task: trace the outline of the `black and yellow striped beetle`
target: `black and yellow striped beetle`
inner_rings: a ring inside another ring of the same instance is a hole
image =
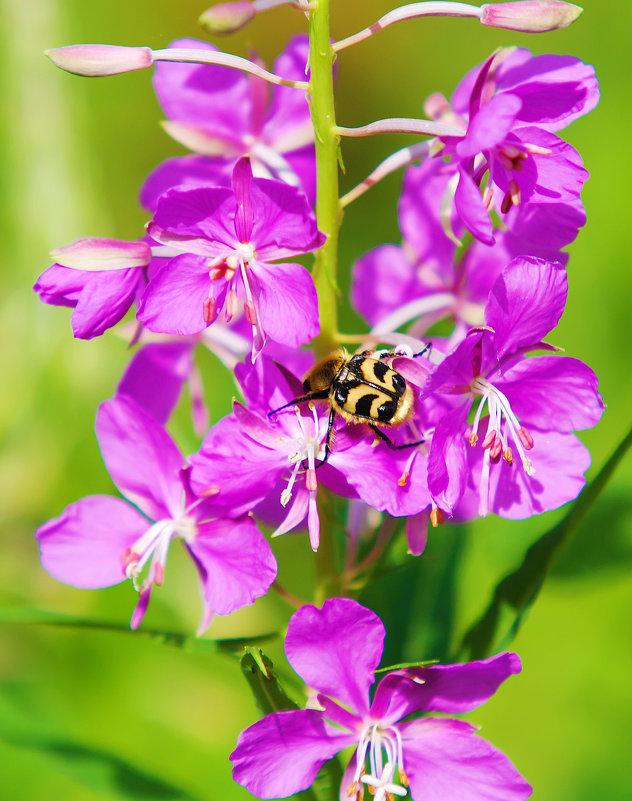
[[[326,400],[330,406],[330,411],[325,446],[325,457],[319,464],[324,464],[329,456],[331,438],[335,415],[339,415],[348,423],[365,423],[392,449],[397,450],[422,444],[425,439],[403,444],[394,444],[380,427],[395,427],[409,419],[413,413],[413,392],[402,375],[386,364],[384,360],[401,355],[395,352],[382,352],[366,351],[350,356],[343,348],[332,353],[309,370],[303,381],[303,395],[268,413],[268,418],[295,404],[317,400]],[[429,345],[420,352],[411,356],[418,357],[429,351]]]

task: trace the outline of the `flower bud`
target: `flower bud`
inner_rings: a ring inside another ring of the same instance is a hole
[[[234,2],[221,3],[206,10],[199,18],[199,23],[212,34],[229,34],[238,31],[251,21],[256,15],[255,5],[247,0],[238,0]]]
[[[116,270],[144,266],[150,263],[151,257],[151,250],[148,244],[142,241],[129,241],[101,238],[81,238],[61,248],[51,251],[50,256],[61,266],[80,270],[97,271]]]
[[[583,9],[576,5],[558,0],[518,0],[514,2],[486,4],[481,6],[480,22],[485,25],[495,27],[530,33],[545,32],[567,27],[579,17]]]
[[[93,77],[117,74],[149,67],[153,64],[153,57],[151,49],[147,47],[133,47],[97,44],[79,44],[48,50],[44,53],[52,60],[55,65],[69,72],[80,75]]]

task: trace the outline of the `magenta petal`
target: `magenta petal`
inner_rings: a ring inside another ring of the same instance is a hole
[[[232,251],[238,244],[235,234],[234,220],[235,212],[235,195],[230,189],[222,187],[194,187],[188,188],[174,188],[165,193],[159,200],[153,221],[148,230],[151,236],[163,244],[177,246],[180,250],[211,258],[221,257]]]
[[[105,495],[95,495],[86,497],[68,506],[60,516],[49,521],[37,529],[35,536],[39,543],[42,566],[52,576],[62,582],[79,588],[92,589],[109,587],[126,579],[123,564],[123,554],[152,524],[136,510],[123,500]]]
[[[531,795],[532,789],[515,768],[507,757],[486,741],[476,736],[472,725],[462,721],[435,718],[415,721],[401,727],[404,744],[404,761],[406,773],[410,780],[411,797],[425,801],[524,801]]]
[[[551,151],[549,155],[533,155],[525,163],[525,170],[517,176],[523,195],[523,200],[540,203],[572,202],[578,198],[589,175],[588,171],[583,166],[582,157],[574,148],[555,135],[536,128],[523,128],[515,131],[515,144],[520,148],[523,144],[540,146]],[[535,183],[532,189],[524,194],[523,181],[531,161],[535,168]],[[494,180],[497,174],[494,170]]]
[[[154,87],[160,103],[169,119],[181,122],[188,122],[202,126],[216,137],[225,139],[230,142],[239,142],[243,135],[250,132],[250,85],[248,77],[237,71],[222,66],[169,62],[157,62],[154,73]],[[216,47],[206,42],[194,39],[180,39],[170,43],[169,47],[217,51]]]
[[[141,347],[131,360],[117,388],[117,392],[133,398],[143,409],[151,414],[160,423],[165,424],[170,416],[178,401],[183,384],[188,378],[193,367],[192,355],[194,344],[190,342],[150,343]]]
[[[145,181],[140,192],[140,203],[147,209],[153,212],[156,208],[159,198],[170,189],[178,186],[182,187],[207,186],[220,186],[227,185],[230,180],[232,161],[222,158],[213,158],[201,155],[190,155],[170,158],[164,161],[151,172]]]
[[[597,390],[598,379],[595,373],[580,360],[561,356],[540,356],[522,360],[502,374],[494,383],[507,396],[518,419],[542,429],[566,432],[592,427],[599,421],[605,407]]]
[[[405,714],[409,714],[413,711],[431,711],[452,714],[457,714],[472,711],[487,701],[504,681],[512,675],[519,673],[521,669],[520,658],[514,653],[504,652],[485,659],[469,662],[418,668],[402,671],[404,675],[414,680],[409,686],[410,707]]]
[[[519,97],[507,93],[492,97],[488,102],[484,104],[470,122],[465,138],[459,142],[456,148],[458,156],[463,159],[474,156],[484,151],[490,150],[501,143],[512,129],[522,104]]]
[[[414,556],[420,556],[424,551],[427,543],[428,535],[429,511],[425,510],[421,512],[407,517],[406,522],[405,531],[408,549],[408,553]]]
[[[480,191],[471,176],[459,164],[459,181],[455,194],[455,206],[462,223],[476,238],[489,245],[494,244],[493,227],[488,211],[483,202]]]
[[[518,257],[512,261],[493,285],[485,311],[486,323],[494,329],[494,346],[498,357],[525,346],[534,345],[544,338],[557,324],[563,312],[567,295],[567,277],[565,268],[561,265],[533,257]]]
[[[142,296],[137,317],[150,331],[182,335],[193,335],[205,329],[209,325],[204,319],[204,300],[214,291],[225,292],[226,283],[223,281],[211,282],[206,259],[195,255],[183,254],[167,262],[151,280]],[[220,293],[218,305],[220,309],[223,301]]]
[[[98,408],[95,429],[105,464],[117,488],[130,500],[154,520],[169,517],[179,517],[181,513],[183,490],[180,474],[184,461],[176,445],[163,427],[131,398],[124,395],[118,395],[114,399],[103,402]]]
[[[224,615],[251,603],[265,594],[276,577],[277,571],[276,560],[266,540],[249,516],[236,520],[220,519],[198,525],[197,534],[187,544],[199,570],[206,617],[208,613]]]
[[[257,264],[252,269],[259,289],[258,308],[261,325],[266,335],[274,341],[294,348],[308,342],[319,333],[318,299],[312,277],[302,265],[290,263],[276,264]]]
[[[309,686],[329,696],[333,696],[360,714],[367,710],[369,689],[374,680],[373,672],[378,666],[382,655],[385,632],[382,622],[375,613],[350,599],[342,598],[333,598],[325,601],[321,609],[311,605],[302,606],[290,619],[285,642],[285,652],[290,664]]]
[[[267,799],[285,798],[311,786],[321,766],[336,754],[356,741],[353,735],[337,733],[324,723],[321,712],[314,710],[291,710],[271,714],[254,724],[239,735],[236,748],[230,756],[233,766],[233,779],[258,798]]]
[[[232,177],[232,188],[235,195],[236,204],[235,223],[235,232],[238,240],[244,243],[250,240],[253,228],[254,217],[250,189],[253,177],[249,158],[243,158],[238,161],[233,170]]]
[[[438,423],[433,436],[428,462],[428,487],[437,505],[442,509],[451,513],[459,501],[465,489],[468,473],[468,468],[465,437],[467,418],[471,404],[470,400],[444,415]]]
[[[256,178],[251,182],[251,194],[254,212],[254,223],[250,241],[256,252],[257,260],[264,261],[282,259],[315,250],[323,244],[325,237],[318,232],[315,216],[306,198],[300,190],[279,181]]]
[[[497,88],[499,92],[510,92],[521,98],[523,104],[518,117],[522,123],[535,124],[550,131],[559,130],[593,109],[599,101],[599,88],[594,68],[574,57],[550,54],[534,56],[520,49],[502,65],[497,77]]]

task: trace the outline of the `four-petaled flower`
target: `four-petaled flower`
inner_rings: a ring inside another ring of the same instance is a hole
[[[196,497],[190,489],[185,462],[174,442],[161,425],[129,397],[121,395],[100,405],[95,428],[102,454],[113,481],[127,500],[104,495],[88,496],[68,506],[61,516],[45,523],[36,532],[44,568],[55,578],[73,586],[92,589],[111,586],[129,578],[139,593],[139,599],[131,620],[132,629],[139,626],[147,608],[153,586],[162,584],[168,550],[173,539],[181,539],[198,572],[204,609],[198,632],[206,630],[214,613],[225,615],[265,594],[276,576],[276,561],[268,544],[249,517],[230,518],[219,516],[211,504]]]
[[[373,786],[378,792],[402,795],[401,789],[408,787],[414,801],[522,801],[530,796],[532,789],[503,754],[476,734],[474,725],[448,717],[408,718],[418,712],[457,714],[471,711],[485,702],[506,678],[521,671],[520,661],[516,654],[502,653],[484,660],[387,672],[378,684],[371,700],[369,695],[382,654],[385,630],[376,614],[351,599],[331,598],[320,609],[310,605],[301,607],[290,620],[284,647],[289,663],[315,693],[311,708],[272,713],[241,733],[231,757],[234,779],[260,799],[286,798],[312,785],[322,764],[350,745],[356,749],[343,775],[340,798],[360,798],[363,785]],[[395,766],[400,780],[394,781]]]
[[[314,215],[304,196],[296,189],[279,181],[253,178],[249,160],[244,157],[233,169],[232,188],[174,188],[161,197],[153,220],[148,227],[150,237],[182,254],[170,260],[150,282],[141,299],[138,317],[151,331],[182,335],[197,334],[215,321],[223,308],[228,322],[237,313],[242,301],[247,319],[253,329],[253,356],[260,352],[267,338],[296,348],[319,333],[318,302],[312,278],[304,267],[295,263],[270,263],[275,260],[307,253],[319,248],[326,238],[318,232]]]

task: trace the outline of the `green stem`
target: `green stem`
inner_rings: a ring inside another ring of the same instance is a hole
[[[330,0],[317,0],[310,12],[309,24],[310,52],[309,56],[310,70],[309,90],[311,115],[315,133],[317,176],[317,196],[316,213],[319,230],[327,235],[328,239],[316,255],[313,276],[319,299],[321,333],[313,343],[317,358],[323,358],[337,346],[337,301],[338,297],[337,272],[338,232],[340,222],[340,213],[338,189],[338,153],[339,137],[333,132],[336,124],[333,85],[333,67],[335,56],[330,40]]]
[[[321,330],[313,345],[317,359],[324,358],[337,347],[337,305],[338,297],[337,274],[338,236],[340,216],[338,181],[338,155],[339,137],[333,132],[336,124],[333,84],[333,69],[335,54],[331,45],[330,28],[330,0],[315,0],[309,16],[310,51],[309,55],[310,73],[309,91],[311,116],[314,129],[317,172],[317,194],[316,213],[319,230],[327,235],[327,240],[316,255],[313,273],[313,279],[318,293]],[[321,485],[318,495],[318,504],[321,529],[319,550],[316,555],[316,585],[315,599],[318,604],[335,593],[338,583],[335,565],[333,500],[330,493]]]

